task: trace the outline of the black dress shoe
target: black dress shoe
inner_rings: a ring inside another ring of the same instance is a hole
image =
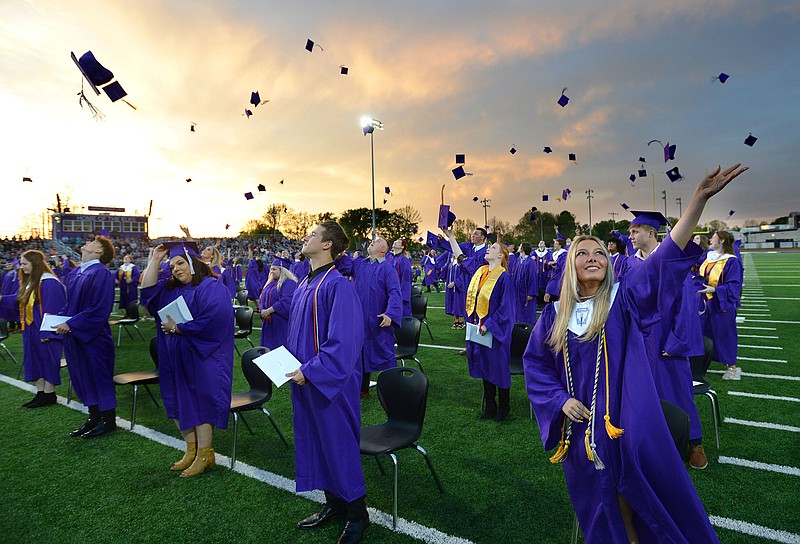
[[[38,391],[34,397],[22,405],[22,407],[29,407],[30,405],[39,401],[44,393],[43,391]]]
[[[364,532],[370,523],[369,518],[362,518],[364,519],[354,522],[348,521],[345,526],[343,531],[336,544],[357,544],[362,542]]]
[[[70,432],[69,435],[73,437],[80,437],[85,433],[93,429],[101,421],[98,419],[90,419],[85,420],[87,421],[79,428]]]
[[[52,405],[57,403],[57,400],[55,392],[49,393],[42,393],[39,397],[35,399],[26,406],[30,409],[37,408]]]
[[[87,431],[80,436],[87,439],[100,436],[109,433],[117,428],[116,422],[106,421],[105,419],[101,419],[93,428]]]
[[[343,515],[343,512],[336,510],[327,504],[325,504],[318,513],[316,513],[304,519],[297,523],[298,528],[305,529],[310,529],[322,526],[331,519],[337,518]]]

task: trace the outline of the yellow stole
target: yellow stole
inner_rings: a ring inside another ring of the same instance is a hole
[[[34,307],[37,298],[40,302],[40,310],[42,310],[40,287],[37,293],[38,297],[34,297],[34,293],[31,293],[26,304],[20,304],[20,319],[21,329],[24,330],[26,326],[30,326],[33,322],[34,318]]]
[[[724,282],[723,272],[727,259],[721,259],[711,263],[705,260],[701,267],[707,285],[711,286],[716,288],[721,282]],[[711,293],[706,293],[706,297],[710,300],[715,296]]]
[[[476,313],[481,320],[488,315],[490,299],[493,290],[501,274],[507,271],[503,266],[496,266],[491,272],[488,265],[484,265],[478,269],[471,279],[467,292],[466,305],[466,312],[468,316]]]

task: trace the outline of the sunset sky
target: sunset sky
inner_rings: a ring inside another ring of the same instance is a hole
[[[42,214],[58,193],[73,204],[124,207],[144,214],[152,198],[151,235],[179,235],[179,223],[189,225],[194,236],[233,235],[248,220],[260,217],[271,202],[281,202],[296,210],[337,213],[371,205],[369,137],[358,126],[363,114],[380,119],[386,129],[375,133],[376,198],[379,206],[392,210],[411,204],[423,215],[422,228],[434,229],[441,188],[457,216],[483,224],[483,209],[472,197],[492,199],[489,214],[514,224],[531,206],[556,214],[564,209],[589,222],[585,190],[593,188],[592,221],[628,217],[620,201],[635,209],[653,209],[653,181],[649,176],[631,186],[629,176],[640,168],[638,157],[646,157],[648,174],[655,174],[656,209],[663,211],[662,190],[666,189],[668,215],[678,216],[677,196],[686,207],[696,181],[715,165],[741,162],[752,168],[712,203],[705,217],[743,226],[746,220],[769,220],[800,209],[796,162],[800,150],[800,7],[796,1],[544,1],[339,2],[0,0],[1,236],[15,234],[30,214]],[[83,85],[88,98],[106,117],[100,123],[78,104],[83,77],[69,57],[89,51],[119,79],[136,111]],[[455,182],[454,153],[466,153],[466,170],[474,174]],[[664,164],[662,149],[650,139],[677,145],[675,161]],[[677,165],[686,179],[671,184],[664,172]],[[251,90],[270,102],[248,107]],[[565,108],[556,103],[564,86],[570,99]],[[304,50],[307,38],[321,44],[312,54]],[[723,71],[731,76],[724,85],[711,79]],[[565,187],[573,197],[564,203],[556,200]],[[743,144],[751,132],[758,140],[753,148]],[[393,192],[383,207],[384,186]],[[257,198],[246,202],[243,193],[253,191]],[[251,118],[243,116],[245,106],[255,110]]]

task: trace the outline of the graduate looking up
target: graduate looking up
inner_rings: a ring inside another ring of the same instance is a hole
[[[690,203],[679,222],[656,251],[639,266],[631,269],[621,283],[615,283],[610,271],[608,251],[602,241],[592,236],[580,236],[574,241],[566,261],[560,300],[545,307],[534,329],[523,358],[527,388],[546,451],[558,447],[550,461],[564,467],[569,494],[587,543],[626,542],[719,542],[669,433],[654,382],[643,332],[647,323],[660,319],[658,298],[677,296],[700,249],[688,241],[707,201],[748,168],[735,165],[723,171],[718,167],[699,182]]]
[[[412,316],[411,301],[411,289],[413,281],[411,262],[409,258],[405,255],[407,248],[407,242],[403,239],[396,239],[392,246],[392,252],[393,256],[391,264],[397,272],[402,299],[402,304],[403,316]]]
[[[304,239],[302,250],[311,263],[311,271],[295,291],[290,314],[288,335],[285,346],[302,364],[298,370],[287,374],[293,383],[291,387],[296,457],[296,488],[297,492],[323,489],[326,501],[320,511],[298,522],[300,529],[312,529],[338,518],[346,518],[346,524],[338,542],[344,544],[358,543],[370,522],[365,504],[366,489],[361,464],[360,447],[360,389],[362,373],[359,363],[364,340],[364,328],[361,305],[353,285],[339,273],[332,261],[348,247],[349,239],[337,222],[329,221],[318,224]]]

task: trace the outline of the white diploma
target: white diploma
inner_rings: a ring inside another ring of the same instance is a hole
[[[466,323],[466,340],[483,345],[489,348],[492,348],[493,334],[487,330],[486,335],[481,335],[479,331],[479,326],[471,323]]]
[[[266,374],[278,388],[289,380],[285,374],[298,370],[301,364],[283,345],[255,359],[254,362],[259,369]]]
[[[162,322],[168,321],[168,314],[176,324],[180,324],[192,321],[193,317],[182,295],[158,311],[158,314]]]
[[[40,332],[54,332],[57,326],[67,321],[72,318],[69,316],[62,316],[46,313],[43,316],[42,323],[40,327]]]

